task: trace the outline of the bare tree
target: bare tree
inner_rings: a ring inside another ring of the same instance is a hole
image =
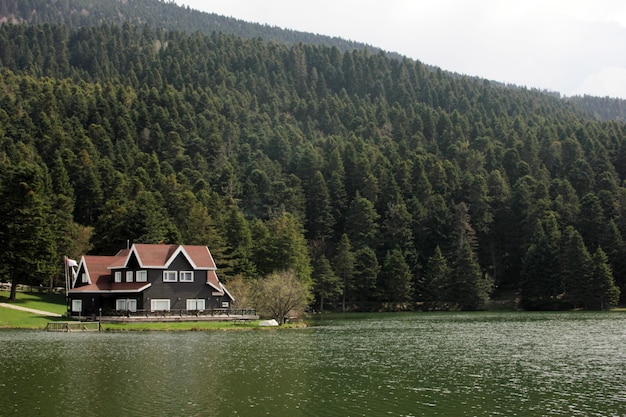
[[[247,309],[252,308],[252,299],[253,285],[240,274],[228,279],[226,286],[230,294],[234,297],[234,301],[232,303],[232,307],[236,309]]]
[[[287,271],[275,272],[258,281],[256,291],[256,304],[257,310],[264,314],[268,314],[277,321],[280,325],[284,324],[289,314],[300,314],[306,307],[311,299],[311,295],[309,286],[297,278],[295,271],[289,270]]]

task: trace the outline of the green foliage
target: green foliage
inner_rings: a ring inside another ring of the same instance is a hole
[[[403,304],[412,301],[413,290],[412,289],[412,274],[403,254],[398,248],[386,253],[381,271],[379,275],[379,280],[383,282],[380,286],[382,291],[381,298],[383,302],[390,303],[396,306],[395,308],[403,308]]]
[[[616,305],[619,299],[620,292],[619,288],[615,285],[611,269],[608,262],[608,258],[602,249],[598,248],[593,255],[590,282],[590,290],[588,302],[588,306],[604,310]]]
[[[301,314],[311,300],[310,285],[300,279],[294,271],[279,271],[271,274],[258,280],[255,295],[255,308],[262,314],[272,317],[280,324],[284,324],[287,319],[293,315],[297,316]]]
[[[313,263],[313,292],[319,302],[319,310],[323,312],[324,310],[324,304],[326,300],[334,301],[342,292],[343,281],[335,274],[327,257],[323,255],[317,257]]]
[[[420,300],[438,304],[448,302],[448,296],[452,290],[450,286],[451,269],[439,246],[437,246],[433,255],[428,259],[422,279],[420,281]]]
[[[7,277],[12,284],[10,300],[16,300],[16,289],[18,284],[47,284],[49,279],[54,275],[59,261],[52,218],[53,214],[47,198],[45,186],[45,172],[37,165],[26,162],[22,162],[15,165],[6,165],[0,168],[0,216],[3,220],[0,224],[0,257],[3,261],[0,265],[0,272]]]
[[[167,2],[144,0],[133,2],[73,0],[51,4],[43,2],[0,2],[17,24],[0,25],[0,191],[9,198],[0,202],[3,218],[11,219],[1,227],[4,246],[0,269],[7,279],[22,279],[11,271],[26,270],[25,279],[37,282],[59,277],[62,254],[76,255],[92,246],[91,253],[111,254],[126,246],[126,241],[208,244],[225,279],[241,276],[247,281],[289,269],[306,285],[314,284],[317,298],[342,302],[342,309],[384,309],[383,302],[403,303],[410,309],[413,301],[471,309],[483,308],[494,284],[497,291],[521,291],[524,308],[603,307],[615,303],[613,286],[626,287],[625,245],[626,221],[626,125],[619,121],[601,121],[571,104],[590,100],[566,100],[534,90],[510,88],[475,78],[449,74],[414,61],[347,44],[298,43],[305,35],[255,26],[192,11]],[[595,253],[604,249],[614,284],[610,284],[599,257],[593,274],[584,250]],[[35,184],[32,194],[20,194],[13,177],[28,176],[23,183]],[[291,38],[288,42],[264,41],[278,32]],[[608,102],[614,114],[620,103]]]

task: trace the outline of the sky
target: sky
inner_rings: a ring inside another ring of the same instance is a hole
[[[527,87],[556,91],[567,96],[584,94],[626,98],[626,0],[342,0],[175,0],[178,4],[204,11],[257,23],[342,38],[367,44],[454,72]]]

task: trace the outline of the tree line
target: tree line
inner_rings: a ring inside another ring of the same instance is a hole
[[[521,307],[530,309],[605,308],[616,303],[626,283],[625,209],[626,125],[619,121],[598,121],[571,102],[536,90],[509,88],[476,78],[453,76],[410,59],[392,59],[384,54],[299,43],[292,46],[223,34],[186,33],[124,23],[75,28],[64,25],[0,25],[0,186],[2,218],[12,219],[1,226],[2,250],[0,269],[9,279],[48,280],[59,276],[61,254],[113,254],[128,242],[208,244],[226,280],[250,281],[287,269],[312,286],[316,308],[357,309],[484,309],[490,297],[519,297]]]

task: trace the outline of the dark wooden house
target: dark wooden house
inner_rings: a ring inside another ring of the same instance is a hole
[[[107,314],[111,312],[162,311],[178,310],[199,311],[230,308],[233,298],[219,280],[216,271],[216,265],[207,246],[134,244],[128,249],[121,250],[114,256],[82,256],[68,292],[70,314],[76,316]]]

